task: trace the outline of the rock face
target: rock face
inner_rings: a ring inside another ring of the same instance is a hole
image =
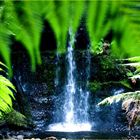
[[[66,68],[65,61],[65,55],[61,55],[59,58],[59,62],[57,62],[57,58],[55,52],[44,52],[41,54],[42,58],[42,65],[37,66],[36,72],[32,72],[30,62],[27,54],[22,52],[18,52],[13,55],[13,59],[14,80],[16,81],[17,89],[20,92],[16,95],[17,99],[18,108],[27,118],[32,119],[35,126],[34,130],[39,131],[43,131],[47,129],[48,124],[59,121],[56,117],[54,121],[53,115],[59,117],[55,113],[56,106],[59,106],[58,112],[63,111],[63,87],[65,83]],[[120,75],[124,72],[120,72],[115,66],[115,62],[112,62],[112,59],[107,56],[104,57],[100,56],[95,56],[85,51],[75,51],[74,55],[76,60],[77,74],[76,79],[77,77],[77,84],[81,85],[84,90],[88,87],[84,87],[88,84],[84,83],[88,77],[90,83],[91,82],[101,85],[99,90],[95,89],[96,93],[91,91],[90,99],[89,104],[93,105],[90,109],[90,118],[92,122],[93,115],[95,118],[96,114],[93,111],[95,110],[96,98],[100,98],[105,96],[112,95],[114,91],[114,87],[116,87],[116,83],[114,85],[107,81],[112,80],[112,75],[114,79],[120,80],[118,75]],[[59,79],[59,85],[56,86],[55,80],[56,74],[56,69],[60,67],[59,76],[58,81]],[[89,70],[85,71],[85,66],[86,68],[88,63],[89,65],[90,63]],[[122,88],[118,85],[118,89]],[[100,84],[105,83],[106,84]],[[56,113],[61,114],[62,113]]]
[[[59,62],[57,62],[57,56],[55,52],[44,52],[41,54],[42,60],[42,64],[37,67],[35,72],[31,72],[31,65],[30,60],[27,53],[23,51],[21,52],[16,52],[12,54],[12,58],[14,77],[15,84],[18,92],[15,96],[17,100],[14,104],[14,107],[26,116],[29,120],[31,119],[36,126],[30,130],[24,136],[29,138],[34,137],[35,134],[38,138],[38,133],[44,133],[48,128],[48,124],[55,122],[59,122],[61,119],[57,120],[57,117],[63,119],[60,112],[63,111],[64,98],[63,95],[65,81],[66,69],[65,59],[65,55],[63,53],[59,58]],[[102,127],[103,123],[107,122],[107,125],[103,125],[108,129],[108,125],[112,121],[113,123],[116,118],[116,112],[118,107],[114,106],[110,108],[102,109],[96,108],[96,105],[99,100],[108,96],[122,92],[122,90],[128,90],[121,84],[117,82],[125,78],[123,69],[118,69],[115,60],[111,60],[113,59],[107,55],[102,56],[101,54],[96,56],[92,54],[81,51],[76,50],[74,54],[76,60],[77,73],[76,77],[77,81],[77,85],[81,85],[84,90],[89,85],[88,90],[91,92],[89,100],[90,107],[89,112],[89,119],[93,122],[97,122],[102,121],[98,124]],[[58,67],[58,76],[59,84],[55,81],[56,73]],[[85,71],[85,66],[86,68],[88,63],[90,68]],[[85,79],[89,79],[89,83],[85,83]],[[56,109],[59,105],[58,112],[55,114]],[[60,114],[60,116],[55,115],[57,114]],[[100,120],[98,119],[101,115]],[[87,78],[87,73],[89,73]],[[23,132],[18,134],[24,133]]]
[[[128,122],[128,126],[129,130],[130,130],[134,129],[135,125],[139,122],[140,122],[140,100],[129,99],[129,100],[124,101],[122,104],[122,109],[125,110],[126,117]]]
[[[30,120],[32,120],[35,125],[34,130],[40,131],[43,129],[47,129],[47,126],[52,120],[55,98],[55,86],[54,82],[55,76],[55,53],[46,53],[42,54],[42,65],[38,66],[37,65],[36,72],[32,72],[29,60],[26,56],[26,54],[22,52],[19,52],[14,54],[14,58],[19,58],[18,61],[15,59],[13,59],[14,75],[14,80],[16,81],[16,85],[17,89],[18,92],[16,96],[17,104],[16,108],[21,112]]]

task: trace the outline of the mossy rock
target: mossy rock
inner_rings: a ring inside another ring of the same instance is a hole
[[[132,88],[128,81],[127,80],[113,81],[105,82],[101,82],[94,80],[96,81],[90,82],[89,81],[88,88],[89,90],[94,93],[98,91],[104,91],[104,93],[110,91],[110,89],[112,89],[114,87],[123,88],[127,90],[128,88],[128,90],[132,90]],[[111,94],[107,93],[108,94],[110,95]]]
[[[27,128],[29,124],[29,123],[24,115],[23,115],[19,112],[15,110],[13,110],[7,114],[6,113],[4,119],[7,124],[10,125],[14,126],[23,127]]]
[[[88,85],[88,89],[92,92],[96,92],[97,90],[101,90],[101,83],[97,81],[93,81],[95,82],[90,82]]]
[[[128,121],[129,129],[132,129],[136,126],[134,125],[140,125],[140,100],[134,99],[133,98],[123,101],[122,106],[122,110],[125,110],[125,114]]]

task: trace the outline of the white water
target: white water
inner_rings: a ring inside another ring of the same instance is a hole
[[[74,113],[74,94],[76,94],[76,89],[75,85],[76,87],[74,76],[75,65],[75,61],[73,59],[73,55],[72,51],[73,51],[72,45],[70,42],[68,49],[67,59],[68,63],[68,68],[67,83],[65,89],[65,101],[64,108],[65,122],[69,124],[70,123],[74,123],[74,118],[75,120]]]
[[[85,131],[90,131],[91,129],[91,125],[88,120],[88,111],[89,107],[88,102],[89,92],[82,89],[82,87],[78,87],[76,83],[76,67],[74,58],[73,53],[73,46],[75,39],[74,41],[74,37],[72,34],[71,30],[69,31],[70,37],[69,45],[68,47],[66,59],[67,63],[67,79],[65,87],[65,98],[63,110],[64,110],[64,118],[63,122],[49,125],[49,130],[52,131],[61,131],[66,132]],[[86,72],[89,72],[89,67],[87,66]],[[90,74],[87,74],[87,78],[89,75]],[[84,82],[86,83],[88,81]],[[86,80],[88,79],[84,79]]]
[[[64,123],[66,122],[62,123],[51,124],[49,127],[50,128],[49,131],[53,131],[64,132],[71,132],[86,131],[90,131],[91,129],[91,124],[89,123],[76,123],[78,124],[74,123],[76,124],[72,123]]]

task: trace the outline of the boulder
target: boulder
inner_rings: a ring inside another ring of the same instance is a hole
[[[122,104],[122,109],[125,110],[125,114],[128,122],[128,126],[129,130],[130,130],[134,129],[135,125],[137,125],[140,121],[140,100],[128,99],[130,100],[125,100]]]

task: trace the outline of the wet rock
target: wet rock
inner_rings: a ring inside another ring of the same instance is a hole
[[[17,138],[17,140],[23,140],[24,136],[22,135],[18,135]]]
[[[128,99],[130,100],[125,100],[122,104],[122,109],[125,110],[125,113],[128,123],[129,130],[132,130],[135,126],[137,124],[140,122],[140,100]]]
[[[47,137],[46,140],[57,140],[57,138],[53,136],[49,137]]]
[[[39,138],[30,138],[32,139],[28,139],[31,140],[42,140]]]
[[[5,119],[8,125],[13,126],[22,127],[27,128],[28,124],[27,120],[25,116],[19,112],[15,110],[12,110],[12,111],[5,115]]]
[[[66,138],[62,138],[61,140],[68,140]]]

